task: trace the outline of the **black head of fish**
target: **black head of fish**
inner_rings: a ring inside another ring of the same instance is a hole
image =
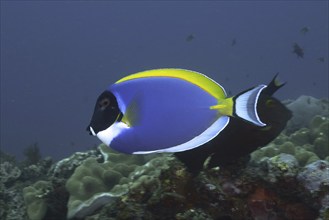
[[[91,121],[87,128],[87,130],[91,135],[95,135],[100,131],[102,131],[106,129],[111,126],[114,122],[118,120],[118,118],[123,115],[120,111],[116,97],[110,92],[108,91],[104,91],[98,98],[96,102],[93,115],[91,119]]]

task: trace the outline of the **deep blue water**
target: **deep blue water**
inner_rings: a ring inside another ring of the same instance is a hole
[[[328,1],[233,1],[210,1],[202,2],[172,1],[165,2],[101,1],[80,2],[70,1],[1,1],[1,149],[21,158],[23,149],[37,141],[43,155],[59,159],[78,151],[83,151],[100,143],[98,139],[89,135],[85,130],[91,116],[96,98],[107,86],[125,75],[147,69],[166,67],[176,67],[195,70],[207,74],[225,87],[230,93],[235,94],[254,85],[269,82],[276,72],[280,72],[280,79],[289,82],[277,95],[280,99],[293,99],[303,94],[310,95],[320,98],[328,96]],[[292,46],[295,41],[305,50],[304,59],[299,59],[292,52]],[[303,34],[299,31],[305,26],[309,27],[309,32]],[[194,38],[187,42],[187,37],[192,34]],[[320,57],[324,57],[324,63],[316,59]],[[232,46],[232,40],[236,38],[236,44]]]

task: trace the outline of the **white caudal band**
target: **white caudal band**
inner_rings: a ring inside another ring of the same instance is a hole
[[[258,115],[257,110],[257,105],[260,94],[264,88],[265,89],[268,86],[264,85],[260,85],[238,96],[235,101],[235,114],[241,118],[242,118],[258,126],[266,126],[266,124],[261,121]]]

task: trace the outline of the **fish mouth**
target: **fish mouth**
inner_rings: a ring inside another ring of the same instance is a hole
[[[97,135],[92,127],[90,125],[89,130],[91,135],[96,136]]]

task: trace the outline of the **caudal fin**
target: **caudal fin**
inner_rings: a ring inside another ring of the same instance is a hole
[[[234,97],[233,98],[234,103],[233,112],[233,116],[241,118],[245,120],[258,126],[266,126],[266,124],[261,121],[257,112],[257,105],[260,94],[267,86],[265,85],[259,85],[241,93]]]
[[[263,94],[267,94],[267,95],[271,96],[279,89],[286,84],[285,82],[281,82],[278,78],[278,73],[277,73],[265,89],[264,88]]]

